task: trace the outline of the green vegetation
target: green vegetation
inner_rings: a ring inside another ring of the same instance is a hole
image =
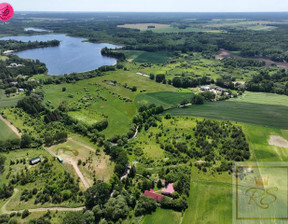
[[[227,185],[215,182],[216,183],[202,182],[191,182],[191,189],[190,196],[188,200],[189,206],[184,216],[182,223],[187,224],[206,223],[227,224],[232,222],[232,192],[231,185]]]
[[[146,215],[141,224],[157,224],[164,223],[171,224],[180,223],[181,218],[181,214],[182,213],[171,210],[157,208],[155,212],[150,215]]]
[[[162,106],[165,108],[169,108],[171,107],[180,105],[183,100],[191,100],[193,95],[195,95],[191,92],[189,93],[173,92],[157,92],[153,93],[149,93],[141,94],[137,95],[136,99],[135,100],[139,107],[141,105],[145,105],[147,106],[151,104],[156,104],[154,105]]]
[[[162,64],[167,62],[172,56],[173,55],[169,52],[162,51],[154,52],[138,51],[132,50],[134,51],[128,50],[126,51],[124,51],[124,53],[128,61],[131,61],[141,63],[147,63]]]
[[[288,55],[286,15],[238,14],[237,18],[224,19],[223,14],[169,14],[164,13],[135,15],[122,13],[115,17],[110,14],[56,14],[47,13],[44,18],[28,14],[29,25],[36,26],[59,33],[85,38],[92,42],[108,42],[122,45],[120,49],[102,49],[101,54],[118,59],[118,63],[113,66],[104,66],[94,71],[58,76],[48,76],[46,66],[39,61],[24,60],[13,55],[4,55],[3,51],[58,45],[57,41],[38,43],[23,43],[16,41],[0,41],[0,113],[22,133],[21,140],[0,120],[0,213],[15,210],[11,216],[0,216],[1,221],[13,223],[14,219],[21,223],[36,223],[91,224],[95,222],[122,223],[231,223],[232,215],[231,194],[232,164],[236,161],[288,161],[287,124],[288,100],[287,67]],[[0,28],[2,35],[22,34],[28,20],[18,19]],[[172,182],[175,192],[157,200],[142,195],[147,190],[153,189],[159,195]],[[66,212],[28,212],[28,209],[57,207],[68,207]],[[39,156],[42,162],[31,166],[28,160]],[[72,207],[78,207],[76,212],[67,212]],[[86,206],[85,212],[80,206]]]
[[[286,129],[288,126],[286,116],[288,109],[288,107],[282,106],[275,106],[252,103],[232,102],[221,101],[223,102],[208,103],[201,105],[194,105],[184,108],[179,108],[170,110],[166,113],[176,116],[190,116],[205,117],[214,119],[225,120],[230,120],[239,122],[243,123],[254,124],[273,127]]]
[[[11,127],[8,127],[0,118],[0,137],[1,141],[4,141],[18,138],[18,136],[9,128]]]
[[[236,97],[238,98],[233,98],[229,99],[229,101],[240,102],[250,103],[259,104],[272,105],[287,106],[288,108],[288,97],[284,95],[275,94],[271,93],[255,92],[251,92],[247,91],[241,96]]]

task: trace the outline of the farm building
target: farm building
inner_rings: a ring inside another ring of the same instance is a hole
[[[61,163],[63,162],[63,160],[61,156],[57,156],[57,160]]]
[[[30,165],[34,165],[41,162],[41,161],[40,157],[37,157],[30,159],[29,162]]]
[[[199,88],[203,91],[207,91],[211,90],[211,87],[209,86],[202,86]]]
[[[173,185],[173,183],[169,183],[171,184],[168,184],[167,188],[163,188],[161,193],[164,195],[172,196],[172,195],[175,191]]]
[[[164,196],[156,193],[152,190],[154,189],[150,189],[150,191],[146,190],[145,189],[144,196],[149,196],[155,199],[156,201],[160,203],[162,199]]]

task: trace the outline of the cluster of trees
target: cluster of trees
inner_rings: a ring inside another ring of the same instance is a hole
[[[10,55],[8,59],[4,61],[0,59],[0,88],[5,89],[10,88],[10,92],[12,87],[23,88],[23,89],[32,90],[37,84],[38,83],[28,81],[28,78],[34,75],[38,74],[42,74],[47,72],[47,69],[44,63],[42,63],[38,60],[28,60],[22,59],[15,55]],[[20,64],[23,66],[15,67],[7,67],[12,63]],[[16,86],[11,82],[17,82]]]
[[[139,113],[133,118],[133,122],[136,124],[142,124],[146,122],[150,117],[154,115],[161,114],[164,110],[163,106],[158,106],[158,107],[153,104],[152,103],[149,107],[143,106],[139,109]]]
[[[4,183],[2,187],[0,187],[0,199],[5,199],[11,197],[14,191],[14,188],[12,184],[9,184],[8,186],[5,184]]]
[[[30,145],[31,147],[32,139],[28,134],[23,134],[21,137],[21,139],[16,138],[14,139],[9,139],[5,141],[0,141],[0,152],[6,152],[15,150],[21,148],[28,148]]]
[[[109,49],[106,47],[101,50],[101,54],[104,56],[112,57],[118,59],[120,61],[125,61],[126,58],[124,54],[120,52],[114,51],[116,50]]]
[[[246,138],[241,127],[233,125],[229,122],[220,122],[209,120],[204,119],[203,121],[197,121],[197,126],[196,126],[194,135],[196,139],[196,146],[199,150],[194,150],[193,156],[197,158],[203,158],[209,162],[214,161],[217,156],[218,155],[224,158],[224,160],[231,161],[243,161],[249,159],[250,155],[249,146],[246,140]]]
[[[106,154],[110,155],[112,161],[114,161],[116,165],[115,164],[114,173],[119,177],[120,177],[124,174],[127,169],[129,160],[128,161],[128,156],[126,151],[121,147],[115,147],[117,146],[111,147],[109,143],[107,144],[105,144],[105,148],[104,150]]]
[[[223,66],[227,68],[231,67],[236,68],[254,67],[261,67],[265,66],[265,63],[266,62],[253,59],[245,58],[225,58],[221,61],[223,61]]]
[[[214,80],[209,76],[204,76],[196,78],[182,76],[180,77],[174,77],[172,81],[172,85],[175,87],[182,88],[196,87],[200,85],[204,85],[214,83]]]
[[[268,70],[263,70],[259,72],[259,74],[253,76],[252,79],[247,82],[246,85],[247,90],[251,91],[260,92],[268,92],[282,94],[288,95],[288,72],[286,72],[284,68],[283,70],[277,72],[270,75]]]

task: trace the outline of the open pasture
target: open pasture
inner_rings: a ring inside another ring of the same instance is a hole
[[[193,182],[192,180],[191,185],[190,195],[188,200],[189,206],[184,215],[182,222],[182,224],[205,224],[209,223],[218,224],[230,224],[232,221],[232,185],[221,184],[221,183],[205,181],[201,182]]]
[[[0,141],[4,141],[14,139],[19,137],[12,131],[10,127],[8,127],[0,118]]]
[[[141,94],[137,95],[137,96],[135,100],[138,106],[139,105],[147,105],[154,104],[158,106],[159,105],[163,106],[164,108],[168,108],[170,107],[179,105],[184,99],[186,99],[190,101],[191,99],[194,94],[191,92],[184,93],[172,92],[154,92],[156,93],[151,93]]]
[[[175,116],[191,116],[204,117],[221,120],[229,120],[244,123],[260,125],[264,126],[277,128],[288,129],[288,121],[287,119],[288,107],[273,105],[275,106],[252,103],[222,101],[220,102],[206,103],[202,105],[195,105],[189,106],[185,108],[178,108],[167,111],[164,113],[169,113]]]

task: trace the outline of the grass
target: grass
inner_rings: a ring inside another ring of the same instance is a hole
[[[83,110],[79,111],[76,111],[68,112],[68,115],[75,119],[84,123],[88,125],[91,125],[105,119],[103,116],[99,115],[92,110]]]
[[[0,140],[3,141],[14,139],[18,138],[18,136],[4,123],[1,119],[0,121]]]
[[[238,96],[237,98],[232,98],[228,101],[239,102],[252,103],[261,104],[274,105],[287,106],[288,108],[288,96],[284,95],[281,95],[273,93],[254,92],[250,92],[246,91],[242,96]]]
[[[17,105],[17,102],[25,96],[19,95],[12,95],[9,97],[7,97],[4,90],[2,89],[0,89],[0,109],[12,107]]]
[[[93,185],[93,173],[95,170],[95,176],[97,180],[104,178],[105,182],[109,180],[113,174],[114,168],[114,164],[110,161],[110,157],[105,154],[102,149],[99,149],[99,153],[96,155],[96,148],[99,148],[95,145],[87,142],[78,135],[73,135],[72,139],[68,139],[68,141],[62,144],[56,145],[51,148],[57,155],[61,155],[64,161],[70,159],[77,163],[79,159],[82,161],[82,164],[78,166],[83,175],[90,185]],[[83,166],[83,162],[86,162],[85,166]]]
[[[190,93],[186,92],[188,93],[166,92],[154,92],[156,93],[151,93],[141,94],[137,96],[135,100],[138,105],[138,106],[143,105],[147,105],[154,104],[158,106],[159,105],[163,106],[164,108],[168,108],[172,106],[176,106],[180,104],[184,99],[186,99],[190,101],[193,95],[194,95],[191,91]]]
[[[157,208],[156,212],[151,213],[153,214],[147,215],[146,215],[141,223],[142,224],[163,224],[161,223],[170,224],[180,224],[181,222],[181,213],[172,210]]]
[[[1,153],[1,155],[5,155],[6,159],[4,167],[4,173],[0,175],[0,181],[1,185],[6,184],[7,185],[9,180],[8,178],[9,172],[11,176],[16,173],[20,173],[21,171],[25,169],[25,165],[31,172],[33,169],[37,169],[37,165],[31,167],[28,163],[29,159],[39,156],[42,157],[46,157],[52,161],[53,167],[53,172],[59,173],[64,173],[65,169],[58,161],[53,159],[51,155],[46,151],[42,149],[23,149],[7,153]],[[31,199],[26,202],[24,201],[20,201],[20,196],[24,189],[31,190],[36,187],[35,186],[39,189],[44,187],[46,180],[42,178],[38,178],[35,182],[27,184],[23,186],[18,184],[16,187],[19,190],[17,194],[11,198],[11,201],[7,205],[7,210],[19,210],[32,208],[47,207],[59,206],[72,207],[76,207],[81,206],[81,204],[69,201],[64,202],[56,205],[51,203],[39,204],[34,204],[35,196]],[[16,161],[16,160],[26,159],[26,164],[21,163],[10,166],[10,160]]]
[[[162,64],[167,62],[172,55],[170,52],[163,51],[153,52],[139,51],[129,50],[125,50],[124,53],[127,59],[130,61],[141,63],[147,63]]]
[[[278,136],[283,137],[283,138],[288,140],[287,135],[288,137],[288,130],[279,129],[275,128],[263,127],[255,125],[243,125],[244,131],[245,133],[251,149],[252,149],[258,162],[283,162],[288,160],[288,148],[283,148],[275,146],[269,145],[269,140],[270,136]]]
[[[192,180],[191,184],[190,195],[188,201],[189,206],[185,213],[182,224],[199,224],[203,223],[208,224],[226,224],[232,223],[232,186],[219,183],[199,182],[193,182]]]
[[[137,71],[120,71],[110,72],[105,76],[79,81],[75,84],[45,85],[43,89],[45,96],[44,103],[48,103],[56,109],[62,101],[66,101],[71,109],[71,106],[77,110],[77,116],[89,123],[92,115],[92,121],[104,116],[106,116],[108,120],[108,128],[102,132],[109,138],[117,134],[122,135],[128,132],[133,118],[137,112],[137,108],[134,102],[135,97],[142,91],[148,92],[163,91],[176,91],[177,89],[171,86],[157,83],[148,78],[137,75]],[[104,81],[106,80],[116,80],[119,85],[114,86]],[[130,87],[135,86],[137,87],[137,91],[133,92],[123,86],[126,84]],[[66,91],[62,93],[62,87],[66,86]],[[130,102],[125,102],[124,98],[130,100]]]
[[[167,111],[166,113],[170,113],[175,116],[192,116],[205,117],[214,119],[225,120],[229,120],[244,123],[253,124],[271,127],[277,128],[288,129],[288,121],[287,119],[288,107],[273,105],[275,106],[252,103],[242,103],[238,102],[220,101],[222,102],[206,103],[203,105],[194,105],[184,108],[178,108]]]

